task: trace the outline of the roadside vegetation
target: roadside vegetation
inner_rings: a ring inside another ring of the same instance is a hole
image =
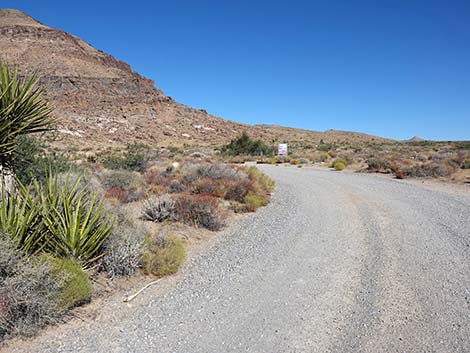
[[[249,149],[240,148],[250,144],[242,141],[252,141],[245,133],[229,144],[220,148],[221,151],[231,151],[223,155],[225,159],[233,163],[243,163],[249,161],[276,165],[281,164],[289,164],[299,167],[307,165],[315,165],[328,167],[336,171],[346,170],[361,172],[390,174],[399,179],[412,178],[432,178],[463,183],[470,183],[470,141],[385,141],[355,142],[337,139],[333,141],[289,141],[289,156],[276,156],[272,153],[248,153]],[[269,146],[265,142],[257,143]],[[270,151],[275,151],[273,146]]]
[[[228,165],[200,154],[177,158],[174,150],[158,151],[141,144],[129,144],[124,150],[110,150],[80,156],[51,150],[41,134],[54,128],[50,108],[36,88],[37,80],[35,76],[21,80],[15,74],[0,65],[0,150],[1,154],[0,225],[0,340],[17,335],[30,336],[44,326],[58,322],[72,309],[93,299],[96,279],[111,280],[138,274],[158,278],[176,273],[186,257],[186,247],[194,232],[214,232],[226,227],[234,213],[251,212],[267,204],[274,185],[270,179],[253,167]],[[266,147],[261,144],[252,151]]]

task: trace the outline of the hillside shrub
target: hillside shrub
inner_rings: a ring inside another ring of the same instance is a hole
[[[113,198],[123,203],[126,203],[138,201],[144,198],[146,193],[145,183],[140,173],[124,170],[108,170],[99,174],[99,178],[105,190],[105,198]]]
[[[270,155],[274,155],[275,150],[272,146],[268,146],[267,144],[260,140],[255,140],[251,139],[247,133],[243,132],[238,138],[234,139],[228,144],[221,147],[221,151],[225,154],[233,156],[240,155],[250,155],[252,156],[261,154],[266,156]]]
[[[156,236],[148,237],[146,250],[143,256],[143,269],[145,273],[154,275],[158,278],[176,273],[181,265],[184,261],[186,254],[184,244],[182,240],[173,236],[166,237],[158,233]]]
[[[145,145],[136,143],[127,145],[125,151],[121,153],[114,153],[109,155],[102,160],[104,166],[109,169],[120,169],[143,172],[146,168],[149,160],[148,149]]]
[[[77,167],[73,164],[63,154],[55,153],[46,153],[44,147],[35,139],[24,137],[19,138],[15,150],[13,164],[16,177],[24,184],[28,184],[35,180],[39,182],[44,182],[49,171],[52,170],[55,174],[77,169]]]

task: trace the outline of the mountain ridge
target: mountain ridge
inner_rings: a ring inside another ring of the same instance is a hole
[[[322,132],[263,124],[257,125],[248,125],[220,118],[208,113],[203,109],[195,109],[175,101],[155,86],[154,81],[144,77],[132,70],[130,65],[94,48],[83,40],[62,30],[49,27],[18,10],[10,9],[0,10],[0,46],[5,49],[0,54],[0,60],[11,66],[18,66],[21,75],[36,70],[41,77],[40,84],[45,92],[45,96],[54,106],[60,139],[58,145],[79,144],[80,148],[95,149],[110,146],[117,146],[132,142],[140,142],[150,145],[216,145],[225,143],[245,130],[255,138],[260,138],[270,142],[307,140],[313,142],[321,140],[331,142],[339,138],[350,141],[383,141],[387,139],[355,132],[342,132],[330,131]]]

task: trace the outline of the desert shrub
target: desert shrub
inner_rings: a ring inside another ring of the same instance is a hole
[[[128,276],[134,274],[141,265],[144,241],[144,230],[138,228],[127,226],[121,226],[116,229],[106,242],[104,251],[106,255],[101,259],[101,264],[105,272],[112,278],[120,276]]]
[[[157,198],[151,198],[146,201],[143,206],[142,213],[142,217],[144,220],[156,222],[173,221],[178,218],[175,202],[169,195],[164,195]]]
[[[260,140],[255,140],[251,139],[247,133],[243,132],[238,138],[234,139],[228,144],[219,148],[223,153],[234,156],[239,155],[252,155],[250,156],[259,155],[273,155],[275,150],[272,146],[268,146],[267,144]]]
[[[155,235],[157,236],[147,238],[147,248],[142,258],[144,273],[151,274],[157,277],[162,277],[176,273],[181,265],[184,261],[186,254],[184,244],[182,240],[172,236],[167,237],[160,234]]]
[[[322,153],[320,157],[320,162],[324,162],[328,160],[330,158],[329,154],[325,152],[326,153]]]
[[[134,202],[143,199],[146,193],[144,180],[139,173],[125,170],[106,170],[99,174],[99,178],[105,190],[105,197],[116,199],[124,203]]]
[[[254,194],[254,193],[250,192],[244,197],[243,202],[248,212],[253,212],[257,209],[261,207],[266,206],[269,202],[268,198],[264,196]]]
[[[459,150],[470,150],[470,141],[460,141],[455,143],[455,148]]]
[[[55,258],[51,256],[45,256],[41,256],[41,260],[48,264],[51,269],[51,275],[55,277],[58,281],[62,280],[58,293],[55,299],[58,311],[62,312],[89,301],[92,293],[92,285],[86,272],[82,268],[80,263],[74,259],[67,259]]]
[[[6,336],[22,335],[29,336],[35,333],[38,329],[56,321],[60,313],[57,309],[57,299],[64,280],[53,275],[53,269],[46,263],[42,261],[36,261],[19,252],[10,238],[4,235],[0,235],[0,260],[2,264],[0,280],[0,340]]]
[[[178,180],[173,180],[168,184],[167,188],[169,193],[181,193],[186,191],[187,190],[187,186]]]
[[[257,168],[253,166],[247,169],[247,173],[250,180],[254,181],[264,192],[269,193],[273,190],[275,186],[275,182],[265,174],[261,172],[258,168]]]
[[[78,169],[63,154],[53,153],[46,153],[44,147],[35,139],[24,137],[19,138],[15,150],[13,164],[16,177],[24,184],[28,184],[35,180],[42,182],[46,179],[47,173],[51,170],[58,174],[64,172],[74,169]]]
[[[191,195],[181,194],[176,199],[175,207],[179,220],[190,225],[201,226],[210,230],[215,231],[220,230],[225,224],[224,218],[219,208],[218,201],[214,197],[201,195]]]
[[[227,200],[233,200],[239,202],[243,202],[244,198],[250,191],[254,190],[254,183],[252,180],[248,179],[243,179],[232,183],[227,186],[227,190],[224,198]]]
[[[148,150],[144,144],[128,144],[124,152],[117,154],[116,153],[109,155],[102,160],[104,166],[109,169],[122,169],[142,172],[146,169],[148,161],[149,161]]]
[[[373,158],[366,161],[368,166],[367,169],[369,172],[390,173],[391,167],[390,162],[384,159]]]
[[[220,163],[211,164],[207,163],[203,163],[201,164],[191,164],[187,166],[183,169],[182,176],[182,182],[188,185],[194,183],[201,178],[207,178],[217,180],[223,179],[232,180],[239,180],[242,176],[240,172],[236,169],[228,165]]]
[[[451,167],[442,163],[438,164],[432,163],[426,163],[412,166],[403,170],[404,175],[410,177],[418,177],[416,178],[425,177],[442,177],[450,175],[454,171]]]
[[[225,188],[225,184],[220,180],[216,180],[209,178],[205,177],[200,179],[193,185],[191,189],[191,193],[195,194],[199,194],[222,198],[224,197],[226,189]]]
[[[332,165],[332,166],[336,171],[340,171],[344,170],[346,166],[346,162],[344,160],[338,159],[340,160],[335,160]]]

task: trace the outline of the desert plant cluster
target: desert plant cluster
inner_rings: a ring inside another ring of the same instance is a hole
[[[1,134],[0,187],[0,340],[17,335],[31,335],[44,326],[58,322],[73,308],[91,300],[94,296],[95,280],[110,280],[139,273],[143,276],[162,277],[176,273],[186,257],[186,244],[193,231],[218,231],[227,225],[231,212],[251,212],[268,203],[270,194],[274,186],[271,180],[255,168],[228,165],[206,157],[202,154],[180,158],[154,150],[142,144],[131,144],[120,150],[110,150],[71,159],[72,153],[60,153],[48,147],[48,137],[36,134],[53,129],[49,106],[35,87],[37,80],[35,76],[23,79],[0,65],[0,130]]]
[[[243,163],[249,161],[254,161],[258,163],[279,164],[289,164],[299,167],[306,165],[320,165],[339,171],[346,169],[359,172],[381,173],[394,175],[397,179],[412,178],[439,178],[444,180],[470,183],[470,141],[391,141],[383,140],[358,142],[343,141],[339,139],[333,142],[315,141],[289,141],[289,156],[275,156],[267,154],[262,156],[251,154],[244,150],[236,150],[230,147],[234,142],[223,147],[220,151],[232,151],[225,156],[232,163]],[[274,149],[274,143],[269,149]],[[241,136],[238,140],[243,140]]]

